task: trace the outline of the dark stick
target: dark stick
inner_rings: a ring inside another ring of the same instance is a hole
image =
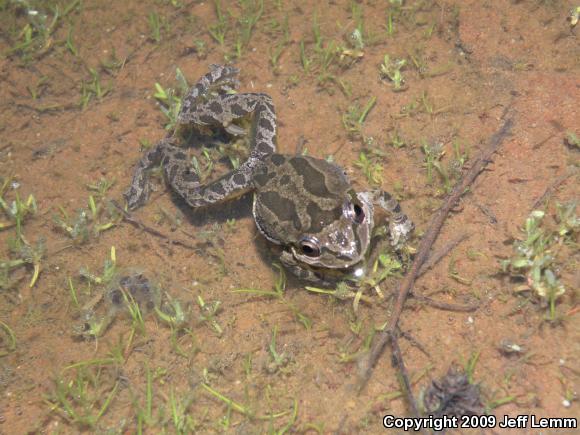
[[[410,382],[409,378],[398,342],[398,334],[394,333],[392,335],[391,343],[393,355],[393,361],[394,365],[398,368],[400,375],[400,383],[405,394],[408,398],[411,406],[412,415],[419,416],[419,410],[416,402],[412,394]]]
[[[488,145],[467,172],[463,178],[455,187],[443,205],[434,216],[428,229],[420,243],[417,254],[410,270],[404,278],[400,285],[392,315],[386,328],[377,336],[377,340],[371,348],[369,356],[361,370],[359,382],[359,392],[363,389],[371,376],[373,368],[382,354],[387,343],[395,338],[395,334],[404,304],[423,265],[428,258],[429,252],[438,235],[449,212],[466,190],[474,181],[484,168],[512,128],[513,120],[508,118],[500,129],[491,137]],[[401,373],[403,373],[404,364],[401,360]]]

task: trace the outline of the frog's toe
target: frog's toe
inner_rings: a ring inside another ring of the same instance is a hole
[[[392,222],[389,226],[389,230],[391,238],[391,243],[393,247],[400,248],[409,240],[410,236],[414,229],[414,224],[410,219],[406,218],[399,222]]]
[[[214,83],[214,86],[218,87],[220,93],[227,93],[232,91],[236,89],[241,85],[237,77],[240,71],[237,67],[219,65],[213,64],[211,67],[212,82]]]
[[[132,185],[123,195],[127,203],[128,209],[133,210],[145,204],[149,196],[150,189],[148,183],[143,186],[137,187]]]
[[[236,136],[243,136],[246,134],[246,130],[243,128],[237,125],[229,123],[230,124],[224,125],[225,130],[230,134]]]

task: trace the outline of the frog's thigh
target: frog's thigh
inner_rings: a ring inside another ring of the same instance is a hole
[[[247,165],[243,165],[238,169],[227,174],[215,181],[206,185],[201,185],[198,175],[194,173],[185,153],[181,148],[175,147],[168,147],[166,150],[166,162],[164,168],[166,179],[169,184],[175,192],[181,196],[189,205],[195,208],[217,203],[240,195],[251,189],[251,173]]]

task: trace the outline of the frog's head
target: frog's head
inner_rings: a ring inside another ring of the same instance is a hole
[[[310,217],[313,222],[320,222],[320,227],[318,231],[301,235],[291,247],[292,254],[297,261],[316,268],[343,269],[351,267],[362,260],[369,247],[373,225],[373,206],[364,194],[357,194],[353,191],[349,191],[340,209],[336,209],[335,218],[330,222],[323,222],[329,214],[321,212],[318,216],[316,210],[310,210]]]

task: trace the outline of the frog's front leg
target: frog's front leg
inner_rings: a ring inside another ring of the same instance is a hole
[[[164,157],[166,148],[173,145],[175,140],[174,137],[168,137],[159,142],[154,147],[147,151],[139,161],[135,169],[131,184],[124,194],[129,209],[134,209],[144,204],[149,197],[151,188],[149,180],[148,171],[154,167],[160,165]]]
[[[379,207],[387,213],[389,222],[388,222],[391,244],[398,250],[402,248],[409,238],[414,228],[414,224],[407,215],[403,212],[399,203],[392,195],[385,191],[379,190],[364,192],[359,194],[369,202]]]
[[[299,263],[296,260],[293,256],[289,251],[284,250],[280,256],[280,261],[285,268],[287,269],[295,276],[299,279],[313,284],[322,286],[327,287],[332,285],[332,283],[326,280],[319,274],[317,274],[313,271],[304,267]]]

